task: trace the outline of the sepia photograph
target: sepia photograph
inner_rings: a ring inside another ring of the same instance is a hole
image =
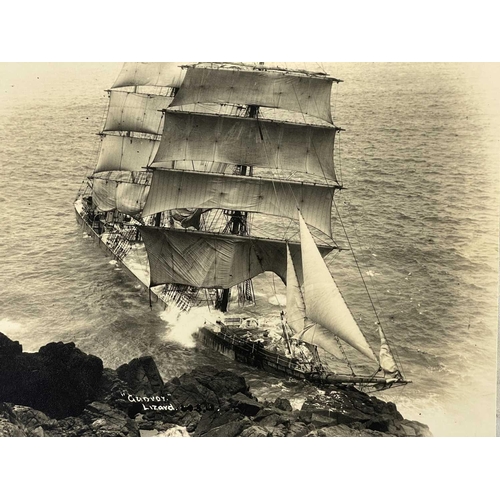
[[[7,226],[0,248],[5,283],[2,296],[0,390],[3,436],[170,436],[215,437],[494,436],[495,430],[498,257],[498,143],[492,82],[500,77],[499,64],[459,63],[128,62],[122,63],[2,63],[1,68],[2,172],[1,195]]]
[[[500,67],[493,8],[480,0],[473,7],[423,1],[416,5],[385,1],[374,3],[284,5],[279,2],[164,4],[131,5],[89,2],[62,6],[56,3],[4,6],[0,70],[0,203],[4,225],[0,246],[0,439],[5,487],[26,495],[47,492],[54,497],[183,495],[249,498],[261,495],[300,497],[385,495],[488,498],[494,490],[498,417],[498,347]]]

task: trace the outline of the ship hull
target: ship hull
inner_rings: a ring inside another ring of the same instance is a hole
[[[396,380],[391,381],[379,376],[360,376],[339,374],[331,372],[316,372],[300,369],[300,363],[284,355],[272,352],[261,347],[255,342],[242,339],[236,333],[232,333],[230,328],[226,328],[226,331],[216,331],[208,327],[203,327],[196,334],[203,344],[235,361],[261,370],[271,374],[286,377],[290,377],[301,380],[307,380],[315,385],[324,386],[340,384],[357,386],[365,389],[380,390],[407,383],[406,381]]]
[[[308,373],[298,369],[295,363],[290,359],[278,354],[273,353],[259,346],[254,342],[242,340],[229,333],[214,331],[209,328],[205,327],[200,329],[197,335],[204,344],[229,358],[246,365],[251,366],[272,374],[300,379],[308,379]]]
[[[114,260],[120,261],[125,272],[140,285],[142,290],[149,293],[151,303],[158,304],[162,309],[166,309],[168,307],[168,303],[161,299],[155,292],[156,291],[150,289],[147,283],[146,283],[125,264],[103,239],[101,235],[95,230],[87,219],[84,210],[80,211],[75,203],[74,210],[75,208],[76,219],[78,224],[82,229],[99,247],[102,252],[110,257]]]

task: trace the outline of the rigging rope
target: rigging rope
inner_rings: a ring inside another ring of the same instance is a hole
[[[350,240],[346,229],[342,219],[337,205],[334,200],[334,205],[336,210],[339,221],[342,227],[349,246],[351,252],[353,256],[357,269],[362,281],[368,297],[377,320],[377,324],[382,328],[382,324],[376,308],[365,280],[362,271]],[[403,376],[402,366],[398,354],[392,349],[386,337],[387,346],[391,355],[397,359],[398,368]]]

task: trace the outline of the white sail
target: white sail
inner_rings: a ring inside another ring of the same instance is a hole
[[[289,247],[287,243],[287,267],[286,290],[286,322],[295,336],[302,334],[305,326],[305,307],[301,289],[298,281]]]
[[[322,348],[339,359],[343,357],[335,335],[319,325],[315,324],[307,317],[302,291],[298,281],[292,257],[287,244],[287,269],[286,318],[287,323],[293,333],[294,338],[316,345]]]
[[[173,62],[126,62],[123,66],[121,71],[112,87],[115,88],[133,86],[147,86],[170,87],[179,87],[182,82],[184,74],[181,66],[187,63]]]
[[[147,198],[150,187],[149,185],[145,185],[133,183],[119,183],[116,192],[116,207],[118,211],[130,215],[135,215],[141,213],[144,207],[145,202]]]
[[[338,359],[344,359],[345,357],[340,349],[336,336],[327,329],[318,324],[314,323],[310,321],[306,321],[306,326],[304,332],[300,335],[299,339],[322,348],[323,349]]]
[[[104,212],[113,210],[117,210],[128,215],[137,215],[143,210],[150,187],[149,185],[134,183],[128,172],[124,173],[119,172],[118,174],[123,174],[113,178],[109,175],[103,178],[93,178],[93,200],[99,210]],[[116,172],[110,172],[109,174],[116,174]]]
[[[291,171],[304,172],[329,180],[336,180],[333,162],[333,150],[336,127],[325,127],[230,116],[189,113],[169,110],[165,115],[164,128],[160,147],[153,163],[154,168],[172,168],[172,160],[202,160]]]
[[[284,281],[286,277],[286,245],[284,241],[224,234],[211,233],[145,226],[139,226],[147,250],[150,266],[150,286],[171,283],[181,284],[203,288],[229,288],[266,271],[273,271]],[[292,257],[300,263],[300,245],[290,244]],[[329,248],[324,248],[323,252],[328,253]]]
[[[95,172],[114,171],[139,171],[148,166],[152,161],[158,149],[159,144],[159,140],[148,139],[144,138],[105,135],[102,142],[100,154]]]
[[[303,273],[304,277],[304,298],[308,318],[335,334],[367,357],[379,362],[351,314],[312,237],[303,218],[299,215]]]
[[[382,329],[379,324],[378,328],[380,339],[380,365],[384,372],[388,374],[393,374],[398,372],[399,370],[392,354],[390,350],[386,339]]]
[[[170,170],[156,170],[153,174],[151,189],[143,215],[148,215],[177,208],[196,207],[207,209],[222,209],[255,212],[296,219],[298,215],[298,206],[310,224],[330,236],[331,232],[331,210],[334,188],[326,185],[315,185],[275,180],[270,180],[254,177]]]
[[[168,97],[119,91],[111,91],[110,100],[107,118],[103,131],[123,131],[138,132],[154,134],[161,134],[163,126],[163,115],[161,110],[165,108],[170,104],[172,97]]]
[[[93,201],[99,210],[105,212],[116,209],[116,192],[117,182],[105,179],[94,179],[93,182],[93,194],[92,192]]]
[[[193,67],[187,69],[183,85],[175,97],[172,106],[177,106],[196,103],[229,103],[247,105],[255,105],[283,109],[317,117],[332,124],[330,100],[331,90],[333,79],[319,76],[302,75],[291,72],[259,71],[246,69],[204,68]]]

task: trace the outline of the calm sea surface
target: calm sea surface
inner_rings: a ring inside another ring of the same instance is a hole
[[[334,87],[335,123],[347,130],[340,137],[342,179],[347,188],[335,200],[387,333],[413,385],[387,392],[381,396],[394,401],[405,417],[429,424],[434,435],[469,436],[495,435],[495,418],[498,268],[499,146],[499,65],[488,64],[322,64],[325,69],[345,82]],[[106,92],[120,70],[121,64],[0,64],[0,203],[3,225],[0,241],[0,330],[22,343],[26,351],[35,350],[49,341],[74,341],[82,350],[100,356],[108,367],[116,367],[139,355],[153,354],[165,380],[204,363],[235,370],[237,365],[213,352],[193,345],[186,319],[175,328],[169,315],[148,308],[147,296],[77,228],[72,203],[87,171],[96,163],[99,144],[98,136],[107,106]],[[351,257],[346,251],[327,262],[363,330],[375,331],[373,314]],[[314,390],[301,383],[281,380],[238,366],[259,398],[276,398],[279,394],[298,402]],[[251,312],[266,314],[277,284],[269,276],[258,281],[258,307]],[[340,224],[333,222],[337,242],[346,245]]]

